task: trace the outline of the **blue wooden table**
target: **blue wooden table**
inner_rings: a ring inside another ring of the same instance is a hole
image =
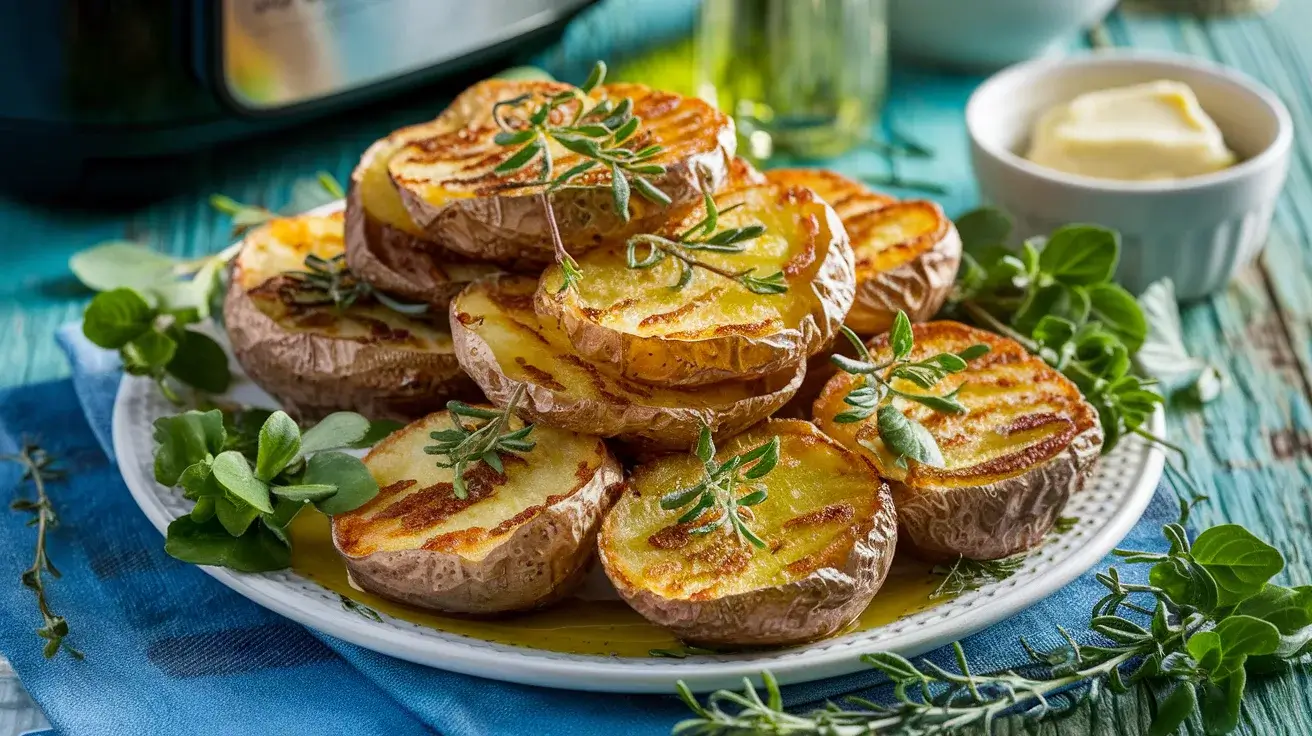
[[[1201,524],[1229,521],[1242,523],[1287,552],[1286,584],[1312,584],[1312,141],[1298,136],[1287,188],[1278,208],[1274,232],[1263,256],[1225,291],[1184,310],[1184,323],[1189,350],[1224,368],[1228,383],[1220,398],[1198,411],[1170,411],[1170,437],[1187,448],[1196,476],[1213,500],[1199,511]],[[78,212],[42,208],[0,198],[0,246],[9,277],[0,282],[0,386],[48,380],[68,373],[51,337],[58,325],[78,317],[88,298],[66,272],[69,255],[105,239],[134,239],[177,255],[194,256],[219,250],[228,243],[227,222],[204,201],[212,191],[278,208],[286,201],[290,181],[324,168],[344,179],[360,151],[370,142],[402,124],[430,117],[440,106],[441,95],[429,100],[380,106],[267,139],[248,142],[196,158],[203,185],[133,212]],[[1265,17],[1222,20],[1116,14],[1105,25],[1113,45],[1204,55],[1264,80],[1289,105],[1299,134],[1312,122],[1312,0],[1287,0]],[[961,116],[965,100],[980,79],[899,69],[885,121],[938,149],[933,161],[904,161],[902,175],[946,182],[951,192],[939,198],[951,214],[975,204]],[[1244,730],[1256,734],[1312,734],[1312,668],[1304,665],[1292,676],[1254,681],[1244,707]],[[1086,707],[1071,719],[1037,728],[1043,734],[1142,734],[1156,706],[1152,692],[1138,692]],[[0,736],[32,726],[38,719],[0,668]],[[878,153],[852,153],[833,166],[848,173],[881,174],[889,164]],[[576,48],[571,57],[590,56]]]

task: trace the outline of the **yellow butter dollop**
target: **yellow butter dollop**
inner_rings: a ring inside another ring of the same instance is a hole
[[[1237,156],[1227,148],[1220,130],[1200,106],[1192,89],[1182,82],[1163,80],[1087,93],[1067,103],[1054,106],[1042,115],[1032,134],[1028,160],[1046,167],[1071,174],[1118,180],[1161,180],[1191,177],[1224,169],[1234,164]]]

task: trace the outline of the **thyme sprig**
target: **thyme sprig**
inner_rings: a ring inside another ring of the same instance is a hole
[[[428,305],[398,301],[359,278],[346,266],[345,253],[326,259],[312,253],[304,258],[305,270],[285,272],[285,275],[300,281],[308,287],[307,291],[297,295],[297,302],[305,304],[332,304],[340,311],[344,311],[363,298],[372,298],[387,308],[405,315],[419,315],[428,311]]]
[[[670,492],[661,498],[660,507],[665,510],[687,509],[676,521],[680,524],[688,524],[703,518],[709,512],[710,518],[704,523],[688,531],[694,535],[708,534],[722,528],[728,528],[738,537],[758,548],[763,548],[766,544],[750,529],[740,509],[757,505],[769,498],[766,487],[757,481],[769,474],[779,462],[780,437],[776,436],[756,447],[720,463],[715,460],[715,448],[709,427],[702,425],[694,455],[703,463],[704,471],[702,479],[695,485]],[[739,487],[749,491],[739,497]]]
[[[17,453],[0,455],[0,461],[14,462],[23,467],[22,481],[31,481],[36,494],[35,499],[21,498],[11,503],[11,510],[33,514],[28,525],[36,528],[35,552],[32,565],[20,575],[23,586],[33,591],[44,625],[35,633],[44,640],[43,655],[47,658],[52,658],[62,651],[81,661],[85,655],[66,641],[69,631],[68,620],[53,611],[48,600],[44,575],[48,574],[53,578],[59,579],[62,575],[50,559],[47,549],[47,534],[60,521],[46,490],[46,483],[64,478],[64,473],[56,467],[56,462],[45,450],[34,443],[28,442]]]
[[[960,556],[950,565],[937,565],[931,570],[932,574],[944,576],[943,582],[929,595],[930,599],[955,596],[978,589],[984,585],[1008,579],[1021,569],[1026,557],[1025,553],[995,560],[976,560]]]
[[[650,182],[650,178],[667,173],[664,166],[651,161],[665,149],[657,144],[634,150],[625,146],[639,131],[643,121],[633,114],[633,101],[628,98],[606,98],[593,103],[590,93],[605,81],[606,65],[599,60],[583,85],[562,90],[542,100],[530,93],[496,103],[491,114],[500,130],[493,139],[498,145],[517,148],[495,169],[496,173],[507,174],[519,171],[537,162],[540,174],[534,183],[511,185],[515,187],[545,185],[548,193],[566,186],[577,177],[597,167],[609,168],[612,176],[611,189],[616,212],[626,221],[630,218],[631,191],[657,204],[668,205],[672,199]],[[551,141],[582,158],[581,162],[556,175],[550,145]],[[573,104],[573,110],[562,124],[552,123],[552,113]],[[517,110],[521,113],[518,120],[507,117],[507,112]]]
[[[1171,548],[1165,553],[1115,550],[1124,564],[1151,564],[1146,585],[1125,583],[1114,566],[1096,576],[1108,593],[1091,608],[1089,628],[1103,641],[1084,645],[1064,629],[1058,629],[1066,643],[1052,651],[1038,652],[1020,639],[1030,662],[1017,669],[975,675],[960,643],[953,644],[956,671],[923,660],[918,664],[893,653],[871,653],[862,658],[893,682],[892,703],[882,704],[854,696],[805,714],[785,713],[777,681],[764,672],[765,698],[746,680],[743,692],[717,691],[703,705],[681,681],[677,689],[695,716],[675,725],[674,734],[774,733],[858,736],[889,733],[920,735],[958,733],[973,726],[988,729],[1002,718],[1051,719],[1070,714],[1083,702],[1095,700],[1108,690],[1120,694],[1139,684],[1172,687],[1157,708],[1151,733],[1172,733],[1199,708],[1207,733],[1225,734],[1237,727],[1248,674],[1289,668],[1289,662],[1312,651],[1312,587],[1287,588],[1268,582],[1285,565],[1281,553],[1236,524],[1206,528],[1191,544],[1185,526],[1191,504],[1182,502],[1179,520],[1162,528]]]
[[[453,492],[456,498],[465,499],[469,495],[463,477],[466,470],[481,462],[500,473],[505,473],[501,454],[529,452],[535,448],[536,442],[527,438],[535,426],[529,423],[517,430],[506,431],[515,409],[524,394],[525,386],[519,385],[505,409],[493,410],[471,406],[459,401],[451,401],[446,405],[454,426],[450,429],[431,432],[430,436],[437,444],[424,447],[425,453],[446,458],[437,462],[438,467],[453,468]],[[469,419],[483,421],[466,423]]]
[[[876,363],[861,339],[845,325],[840,330],[858,353],[855,359],[836,354],[831,357],[831,362],[841,370],[858,377],[854,388],[842,400],[852,408],[833,417],[836,423],[857,423],[875,414],[879,436],[889,450],[896,454],[898,467],[906,467],[908,458],[934,466],[942,466],[945,461],[934,437],[920,423],[909,417],[891,402],[895,396],[918,403],[938,412],[963,415],[968,409],[956,399],[961,387],[942,395],[900,390],[892,384],[895,379],[905,380],[924,390],[931,390],[948,375],[965,371],[968,362],[990,352],[986,344],[974,344],[957,353],[940,353],[919,361],[908,360],[915,344],[910,321],[905,312],[899,310],[889,334],[891,359]]]
[[[699,268],[739,283],[753,293],[768,295],[785,293],[788,289],[782,271],[762,277],[754,276],[755,268],[733,271],[698,259],[691,254],[697,252],[732,254],[745,252],[746,242],[762,236],[767,228],[759,224],[717,230],[720,215],[738,208],[741,204],[732,205],[722,211],[718,209],[711,192],[708,188],[703,190],[705,213],[703,218],[673,239],[653,234],[636,234],[627,241],[626,262],[629,269],[649,269],[664,261],[667,256],[675,258],[680,265],[680,276],[670,288],[678,292],[692,281],[694,269]],[[646,255],[639,257],[641,247],[647,247]]]

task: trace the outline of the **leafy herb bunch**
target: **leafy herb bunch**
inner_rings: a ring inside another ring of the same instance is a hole
[[[979,325],[1014,339],[1072,380],[1098,411],[1104,434],[1103,452],[1110,451],[1126,432],[1146,434],[1142,427],[1163,398],[1150,388],[1154,383],[1132,373],[1131,358],[1140,350],[1149,329],[1141,307],[1130,293],[1112,281],[1120,254],[1120,237],[1115,231],[1091,225],[1067,225],[1045,238],[1029,238],[1017,254],[1002,244],[1011,231],[1011,221],[997,210],[985,209],[965,214],[957,223],[965,248],[952,306]]]
[[[766,543],[753,532],[742,515],[741,509],[761,504],[769,496],[766,487],[757,481],[769,474],[779,462],[780,438],[775,436],[765,443],[721,462],[715,460],[716,451],[709,427],[703,425],[695,449],[696,456],[703,464],[703,477],[694,485],[673,491],[660,498],[660,507],[665,510],[676,510],[688,507],[676,521],[680,524],[692,523],[708,512],[712,514],[707,522],[688,531],[694,535],[708,534],[722,528],[730,530],[739,538],[763,549]],[[748,491],[740,496],[740,489]]]
[[[402,314],[414,316],[427,313],[429,306],[422,303],[410,303],[399,301],[357,277],[346,265],[344,253],[326,259],[310,252],[304,259],[304,270],[288,271],[286,275],[302,283],[307,288],[296,295],[297,303],[308,305],[332,304],[339,312],[347,309],[362,299],[372,299],[387,308]]]
[[[1082,644],[1062,629],[1067,644],[1050,652],[1037,652],[1021,641],[1032,663],[1019,669],[983,675],[973,673],[961,644],[954,644],[958,668],[955,672],[926,661],[916,664],[894,653],[867,654],[863,660],[888,676],[895,687],[891,705],[854,697],[801,716],[784,712],[776,681],[765,673],[766,700],[746,681],[744,693],[718,691],[703,706],[681,682],[678,690],[696,716],[675,726],[674,734],[715,734],[746,733],[859,735],[885,733],[916,735],[957,733],[1013,716],[1029,719],[1055,718],[1071,713],[1082,701],[1096,699],[1105,690],[1121,693],[1140,683],[1172,688],[1159,705],[1150,733],[1171,734],[1200,707],[1206,733],[1225,734],[1236,728],[1248,675],[1287,669],[1291,660],[1312,651],[1312,586],[1286,587],[1269,582],[1285,565],[1281,553],[1237,524],[1207,528],[1191,544],[1184,526],[1190,506],[1182,503],[1181,519],[1162,528],[1171,548],[1165,553],[1116,550],[1125,564],[1150,564],[1147,584],[1124,583],[1115,566],[1097,575],[1107,593],[1091,610],[1090,628],[1102,638],[1098,644]]]
[[[738,283],[753,293],[768,295],[785,293],[788,289],[782,271],[762,277],[754,276],[755,268],[733,271],[696,258],[693,253],[699,252],[729,254],[743,253],[746,248],[745,243],[761,236],[767,230],[763,225],[757,224],[717,231],[720,215],[738,208],[741,203],[719,210],[711,191],[703,188],[704,217],[673,239],[654,234],[640,234],[633,236],[627,241],[626,262],[629,269],[649,269],[664,261],[667,256],[676,259],[680,269],[678,279],[670,288],[678,292],[692,281],[694,269],[699,268]],[[643,247],[647,247],[646,256],[639,257],[639,250]]]
[[[424,447],[425,453],[446,458],[437,462],[438,467],[453,468],[453,495],[462,500],[469,496],[463,477],[467,470],[481,462],[499,473],[505,473],[501,455],[507,453],[531,452],[537,444],[528,438],[535,425],[527,424],[517,430],[509,430],[510,420],[526,388],[521,384],[516,390],[506,407],[502,409],[487,409],[471,406],[461,401],[451,401],[446,405],[454,427],[450,429],[431,432],[430,436],[437,444]]]
[[[158,419],[154,425],[154,472],[157,482],[181,488],[186,499],[196,502],[189,514],[176,519],[168,528],[165,550],[175,558],[195,564],[221,566],[251,573],[285,568],[291,564],[288,526],[308,502],[329,515],[346,513],[370,501],[378,492],[378,485],[360,459],[336,450],[340,448],[366,446],[375,438],[369,421],[356,413],[344,412],[333,413],[304,433],[287,414],[276,410],[263,421],[254,444],[229,434],[222,411],[191,411]]]
[[[908,416],[892,402],[898,397],[921,404],[935,411],[952,414],[964,414],[968,409],[956,399],[960,387],[946,394],[932,394],[901,390],[892,381],[899,379],[909,382],[921,389],[931,390],[949,375],[965,371],[968,362],[989,352],[989,346],[981,344],[972,345],[958,353],[940,353],[918,361],[908,359],[915,348],[914,334],[908,316],[899,309],[889,333],[888,342],[892,355],[888,360],[876,362],[859,336],[844,325],[841,330],[857,352],[856,359],[837,354],[831,356],[831,362],[842,371],[857,376],[856,387],[844,397],[844,402],[853,408],[834,417],[836,423],[856,423],[875,415],[878,434],[887,448],[897,456],[897,465],[905,468],[908,458],[936,467],[944,465],[944,459],[935,439],[923,425]]]

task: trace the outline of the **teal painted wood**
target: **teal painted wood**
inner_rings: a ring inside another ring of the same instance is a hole
[[[1287,0],[1266,17],[1229,20],[1118,15],[1108,22],[1109,37],[1118,45],[1202,55],[1241,69],[1270,85],[1288,103],[1297,125],[1296,151],[1288,185],[1277,210],[1275,231],[1261,262],[1243,273],[1227,290],[1188,308],[1183,315],[1189,349],[1222,367],[1230,382],[1219,399],[1197,411],[1172,408],[1170,436],[1185,447],[1195,474],[1213,500],[1197,512],[1204,523],[1231,521],[1245,524],[1286,550],[1290,558],[1285,577],[1290,584],[1312,584],[1312,140],[1301,134],[1312,122],[1312,0]],[[421,100],[380,107],[299,131],[214,153],[199,162],[207,185],[133,213],[57,214],[0,199],[0,238],[13,276],[0,283],[0,386],[57,378],[67,371],[50,338],[56,326],[78,315],[87,297],[68,277],[64,262],[76,251],[103,239],[129,237],[181,256],[218,251],[230,241],[225,224],[204,202],[212,190],[277,208],[285,202],[290,181],[323,168],[343,179],[366,144],[397,126],[429,117],[440,108],[439,100]],[[899,162],[903,176],[944,181],[952,191],[939,199],[950,213],[960,212],[975,202],[960,111],[978,79],[910,71],[901,73],[885,118],[892,127],[935,145],[935,160]],[[1244,709],[1244,732],[1255,734],[1312,734],[1312,669],[1305,664],[1292,676],[1256,679]],[[1045,734],[1142,734],[1155,709],[1154,694],[1140,691],[1079,710],[1069,721],[1035,726],[1026,732]],[[862,151],[835,163],[835,169],[854,174],[884,174],[890,162],[876,154]],[[1022,733],[1014,723],[999,730],[1004,733]],[[1187,731],[1202,733],[1196,720]]]

